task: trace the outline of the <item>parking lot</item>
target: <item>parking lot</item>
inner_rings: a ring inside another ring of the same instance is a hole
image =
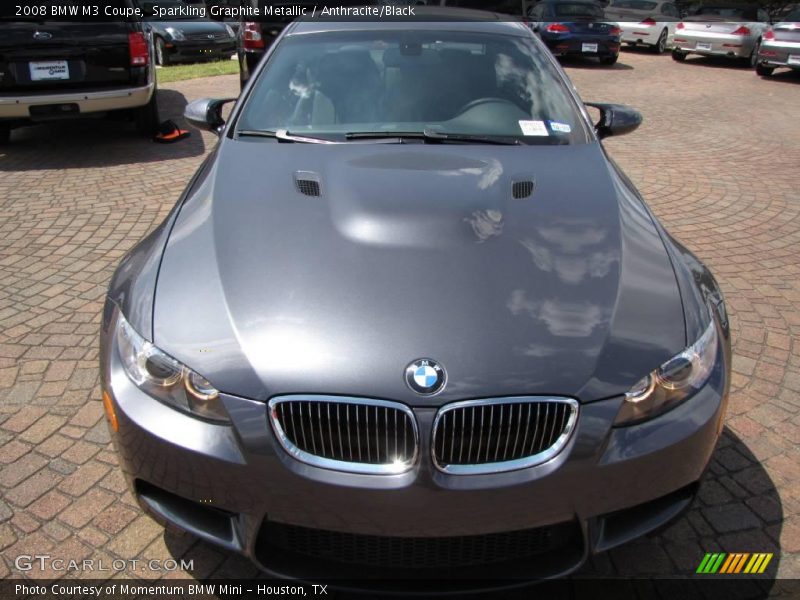
[[[768,81],[724,61],[691,58],[684,64],[644,51],[624,51],[613,69],[586,62],[568,62],[566,68],[584,100],[627,103],[643,111],[645,124],[632,135],[608,141],[605,146],[638,187],[670,232],[707,262],[720,281],[728,300],[734,341],[733,385],[725,431],[696,503],[689,512],[665,530],[596,558],[581,574],[687,576],[694,573],[705,552],[775,552],[768,577],[800,578],[800,186],[796,177],[800,158],[800,121],[797,116],[800,75],[780,72]],[[140,138],[126,125],[94,120],[15,130],[10,147],[0,148],[0,478],[0,576],[76,576],[54,570],[19,572],[12,561],[18,555],[51,554],[74,559],[141,560],[121,573],[138,577],[231,577],[257,574],[248,561],[187,536],[169,533],[142,514],[127,491],[108,440],[99,387],[97,337],[105,287],[120,257],[165,217],[196,168],[214,145],[214,136],[194,131],[190,140],[174,145],[157,145]],[[186,102],[203,96],[229,97],[239,91],[236,75],[168,84],[159,91],[163,117],[178,118]],[[192,559],[193,571],[149,570],[145,560]],[[115,571],[81,575],[112,577]]]

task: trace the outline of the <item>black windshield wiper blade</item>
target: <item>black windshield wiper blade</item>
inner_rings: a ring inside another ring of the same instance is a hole
[[[402,142],[402,139],[412,138],[416,138],[420,139],[424,138],[424,134],[420,132],[395,132],[367,131],[365,132],[350,132],[345,134],[345,139],[350,140],[397,140]]]
[[[281,129],[276,131],[264,130],[241,130],[237,131],[237,136],[262,137],[267,137],[274,138],[281,142],[325,144],[335,144],[340,143],[333,140],[306,136],[300,136],[292,134],[285,129]]]
[[[347,140],[371,139],[375,140],[384,138],[389,139],[418,139],[427,142],[439,143],[454,142],[461,142],[487,144],[510,145],[521,145],[519,139],[469,134],[447,133],[428,129],[418,132],[352,132],[345,135]]]
[[[358,138],[352,138],[346,135],[344,140],[334,140],[293,134],[285,129],[275,131],[263,130],[241,130],[236,133],[241,136],[266,137],[276,138],[279,142],[300,143],[329,144],[342,144],[354,141],[359,141]],[[377,135],[376,143],[389,144],[398,144],[403,143],[402,139],[396,136]],[[362,141],[368,141],[366,138]]]
[[[486,144],[509,145],[521,145],[522,143],[518,139],[507,137],[503,137],[479,135],[468,134],[450,133],[429,129],[425,129],[423,134],[426,140],[434,140],[444,142],[450,141],[457,142],[468,142]]]

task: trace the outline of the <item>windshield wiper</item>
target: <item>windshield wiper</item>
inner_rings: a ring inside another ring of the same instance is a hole
[[[423,133],[426,140],[435,140],[443,142],[451,141],[458,142],[468,142],[484,144],[513,145],[521,145],[522,143],[517,139],[509,137],[493,136],[453,133],[449,133],[425,128]]]
[[[345,138],[349,140],[370,139],[376,140],[382,138],[419,139],[425,142],[436,143],[445,143],[449,142],[464,143],[494,144],[501,145],[520,145],[523,143],[514,138],[467,134],[451,133],[442,132],[430,129],[425,129],[420,132],[353,132],[345,134]]]
[[[293,143],[336,144],[342,144],[363,141],[365,144],[371,141],[368,139],[359,140],[346,135],[344,140],[334,140],[323,138],[304,136],[293,134],[284,129],[275,131],[265,130],[240,130],[236,132],[238,136],[266,137],[275,138],[280,142]],[[397,136],[388,136],[381,134],[377,140],[372,141],[372,143],[391,144],[402,144],[403,140]]]
[[[276,131],[264,130],[241,130],[237,131],[237,136],[260,137],[267,137],[274,138],[281,142],[298,143],[333,144],[340,143],[333,140],[306,136],[300,136],[292,134],[285,129],[281,129]]]

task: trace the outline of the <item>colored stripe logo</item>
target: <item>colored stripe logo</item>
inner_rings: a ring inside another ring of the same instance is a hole
[[[768,565],[773,557],[773,553],[706,553],[696,571],[699,574],[760,574],[764,573]]]

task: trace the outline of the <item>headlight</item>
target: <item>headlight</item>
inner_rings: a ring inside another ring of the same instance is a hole
[[[615,425],[627,425],[648,419],[669,410],[689,397],[706,383],[716,361],[718,349],[718,337],[715,323],[713,318],[708,327],[695,343],[637,382],[625,395],[625,399],[615,420]]]
[[[225,27],[229,37],[233,38],[234,36],[235,38],[235,33],[232,27],[226,24]]]
[[[182,30],[172,27],[168,27],[164,29],[170,36],[174,41],[185,41],[185,36]]]
[[[151,396],[173,407],[202,418],[217,421],[230,421],[220,399],[218,390],[206,379],[166,354],[140,336],[123,317],[120,312],[118,319],[116,335],[121,361],[128,377],[142,390]]]

